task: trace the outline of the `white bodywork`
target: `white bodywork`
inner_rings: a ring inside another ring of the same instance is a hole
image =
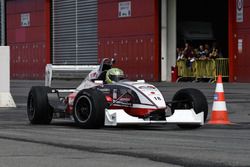
[[[141,102],[142,103],[146,105],[153,105],[157,107],[158,108],[166,108],[166,106],[164,98],[159,90],[154,86],[145,82],[144,80],[139,80],[134,82],[130,81],[120,82],[116,83],[116,85],[120,85],[126,87],[127,87],[135,92],[138,96]],[[86,89],[97,86],[104,84],[100,81],[97,81],[93,82],[88,79],[90,78],[86,78],[77,88],[78,92],[79,91],[83,89]]]
[[[166,117],[166,120],[158,121],[153,121],[148,118],[144,119],[136,117],[131,116],[127,114],[124,110],[120,109],[106,109],[105,112],[105,126],[115,126],[125,124],[154,124],[156,123],[161,124],[168,123],[187,124],[194,124],[203,125],[204,123],[204,113],[202,112],[198,114],[195,113],[193,109],[181,110],[175,110],[174,114],[172,116]]]
[[[149,118],[145,118],[145,119],[132,116],[128,114],[122,109],[105,109],[105,126],[114,126],[130,124],[164,124],[168,123],[187,124],[192,124],[203,125],[204,123],[204,114],[203,112],[196,114],[194,110],[193,109],[189,109],[175,110],[173,115],[170,116],[165,118],[165,120],[160,120],[154,121]],[[136,92],[142,104],[135,104],[130,107],[136,107],[141,108],[148,107],[148,105],[155,105],[150,107],[153,109],[166,109],[166,104],[164,98],[159,90],[154,86],[145,82],[144,80],[139,80],[134,82],[130,81],[121,82],[115,83],[118,85],[125,86]],[[85,89],[91,87],[97,86],[99,84],[100,86],[100,83],[94,83],[86,79],[77,89],[79,90],[85,88]]]
[[[166,117],[165,116],[165,120],[150,120],[150,118],[141,118],[132,116],[128,114],[122,109],[105,109],[105,126],[115,126],[125,124],[145,124],[158,123],[162,124],[166,123],[189,124],[193,124],[204,125],[204,112],[196,114],[193,109],[187,109],[175,110],[173,115]],[[164,98],[159,90],[154,86],[145,82],[144,80],[140,80],[136,81],[124,81],[113,83],[116,85],[122,86],[127,88],[135,92],[139,99],[141,104],[134,104],[130,107],[141,108],[147,108],[155,110],[162,109],[167,109],[167,107]],[[87,89],[98,86],[102,86],[104,81],[98,80],[98,76],[100,76],[102,72],[102,64],[99,66],[91,66],[85,67],[81,70],[87,70],[92,69],[92,70],[79,86],[72,92],[77,92],[84,89]],[[46,86],[50,86],[52,78],[52,70],[60,70],[63,68],[50,65],[47,65],[46,72]]]
[[[157,108],[166,108],[166,106],[164,98],[159,90],[154,86],[150,84],[144,82],[146,81],[143,80],[139,80],[135,82],[127,82],[121,83],[121,85],[125,85],[129,87],[130,89],[134,90],[139,97],[141,103],[145,104],[149,104],[149,105],[153,103]]]

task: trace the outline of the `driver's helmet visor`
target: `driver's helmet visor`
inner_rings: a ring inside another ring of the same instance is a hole
[[[117,82],[121,80],[125,79],[124,75],[110,75],[109,77],[111,81],[113,81]]]

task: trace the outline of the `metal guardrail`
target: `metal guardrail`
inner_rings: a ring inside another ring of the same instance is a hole
[[[228,58],[217,58],[215,64],[216,62],[216,78],[218,75],[222,75],[222,77],[229,77],[229,65]]]
[[[222,77],[229,77],[229,73],[228,58],[216,58],[218,59],[200,60],[195,60],[189,67],[187,64],[187,60],[183,59],[184,60],[178,60],[177,62],[178,74],[179,78],[192,78],[196,80],[204,78],[207,78],[215,81],[218,75],[222,75]]]

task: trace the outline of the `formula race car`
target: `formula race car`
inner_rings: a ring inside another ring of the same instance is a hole
[[[97,68],[91,71],[88,75],[76,89],[58,89],[46,86],[36,86],[32,87],[28,95],[27,108],[28,117],[31,124],[49,124],[53,118],[66,118],[73,119],[80,127],[87,128],[100,128],[104,126],[113,126],[135,124],[156,124],[175,123],[182,128],[197,128],[203,125],[206,120],[208,112],[208,106],[206,98],[201,91],[191,88],[182,89],[177,91],[170,102],[165,101],[160,91],[154,86],[145,82],[144,80],[130,81],[125,78],[122,70],[117,68],[113,68],[114,60],[105,58]]]

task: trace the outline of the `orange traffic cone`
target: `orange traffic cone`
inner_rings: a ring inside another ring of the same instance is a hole
[[[212,109],[211,118],[208,124],[232,124],[229,120],[226,105],[224,94],[224,92],[222,80],[222,76],[220,75],[219,74],[216,86],[216,88],[214,96],[214,100]]]

